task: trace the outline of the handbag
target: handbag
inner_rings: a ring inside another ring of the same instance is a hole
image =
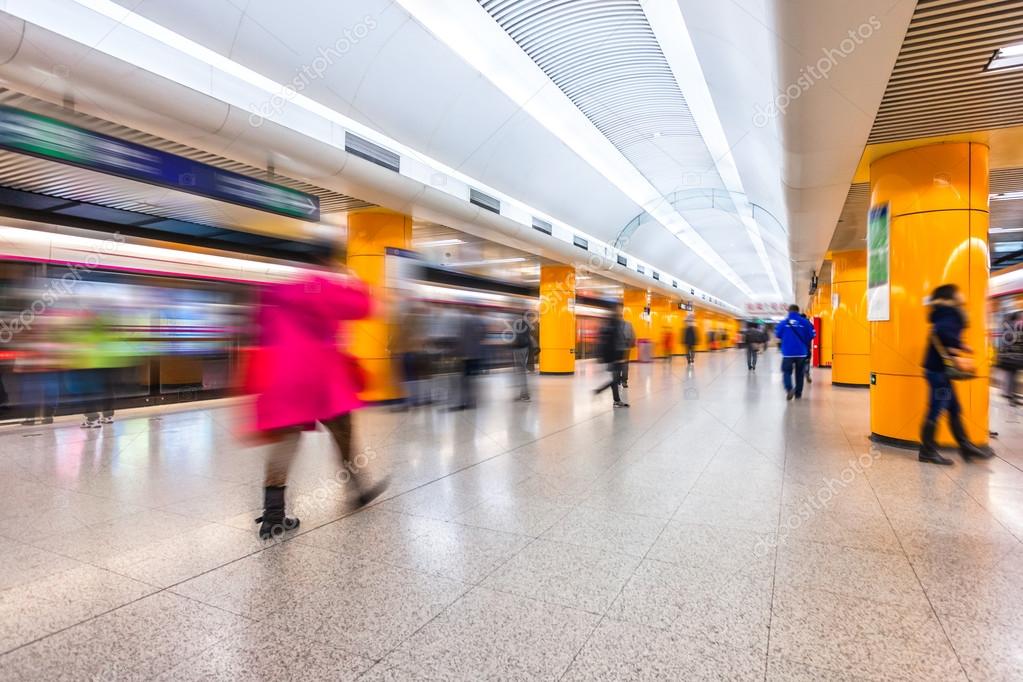
[[[950,380],[966,380],[976,378],[976,364],[974,360],[967,356],[957,356],[949,354],[941,342],[936,334],[932,332],[931,337],[932,343],[942,359],[946,374]]]
[[[368,384],[368,375],[366,371],[355,356],[346,352],[341,352],[342,363],[354,389],[358,393],[365,391]]]

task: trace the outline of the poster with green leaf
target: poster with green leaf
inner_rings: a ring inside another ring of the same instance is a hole
[[[890,210],[888,202],[870,209],[868,214],[867,233],[868,263],[867,283],[868,293],[868,321],[886,321],[890,319]]]

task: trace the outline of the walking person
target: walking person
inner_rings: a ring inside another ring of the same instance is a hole
[[[332,270],[330,254],[322,254],[322,269],[308,271],[296,281],[269,285],[263,294],[259,311],[259,349],[250,369],[249,385],[257,394],[255,404],[255,429],[272,444],[266,464],[263,514],[257,520],[261,539],[275,538],[299,526],[299,519],[285,516],[285,493],[289,472],[303,431],[313,430],[318,421],[327,428],[338,450],[341,465],[348,471],[357,490],[359,506],[367,504],[386,487],[386,481],[367,490],[352,463],[352,411],[363,405],[357,395],[364,386],[365,378],[355,359],[338,349],[340,322],[365,318],[370,311],[370,298],[364,285],[357,279]]]
[[[1005,373],[1004,395],[1011,405],[1018,406],[1021,402],[1016,393],[1018,373],[1023,369],[1023,312],[1017,311],[1006,318],[1003,329],[998,354],[998,365]]]
[[[629,386],[629,376],[631,353],[632,349],[636,347],[636,336],[632,323],[624,319],[622,312],[619,319],[622,336],[622,342],[624,349],[623,356],[620,361],[621,365],[621,386],[627,389]]]
[[[758,357],[761,346],[766,340],[764,334],[755,323],[750,323],[745,330],[745,341],[748,370],[755,371],[756,369]]]
[[[943,465],[952,465],[952,460],[940,455],[935,437],[938,420],[943,412],[947,413],[950,428],[964,460],[969,461],[974,458],[986,459],[992,456],[991,452],[980,449],[968,439],[961,417],[961,409],[952,383],[953,379],[971,378],[976,364],[970,356],[974,351],[961,339],[968,322],[964,308],[965,300],[957,285],[947,284],[937,287],[929,298],[930,311],[929,315],[930,329],[924,363],[924,371],[928,386],[929,402],[921,432],[921,445],[918,456],[919,461]]]
[[[610,381],[595,389],[594,394],[598,395],[608,388],[612,388],[613,404],[615,408],[629,408],[629,403],[623,399],[622,388],[627,388],[627,379],[628,357],[632,347],[629,339],[632,332],[631,325],[623,317],[623,305],[619,302],[615,307],[614,315],[606,321],[601,330],[598,351],[601,361],[605,363],[610,374]]]
[[[532,322],[533,314],[528,310],[523,312],[520,318],[514,322],[512,339],[511,344],[518,394],[516,401],[528,402],[531,400],[529,377],[534,349],[535,339]]]
[[[798,305],[790,305],[787,318],[777,325],[775,332],[776,337],[780,340],[782,357],[782,371],[787,400],[798,399],[802,397],[808,351],[816,332],[805,316],[800,316]],[[795,376],[793,381],[793,372]]]
[[[697,327],[694,317],[691,313],[687,318],[684,334],[684,342],[686,350],[687,361],[688,365],[693,365],[695,358],[695,350],[697,343]]]

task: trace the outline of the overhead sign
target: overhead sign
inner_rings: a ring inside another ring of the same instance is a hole
[[[752,316],[783,316],[787,314],[788,310],[788,304],[784,302],[746,302],[746,314]]]
[[[867,317],[868,321],[886,321],[890,319],[890,210],[888,202],[870,209],[868,214],[867,235],[868,256],[867,279],[867,300],[868,306]]]
[[[251,178],[179,156],[81,128],[56,119],[9,107],[0,107],[0,148],[31,155],[129,179],[143,182],[303,220],[318,222],[320,217],[319,197],[274,184]]]

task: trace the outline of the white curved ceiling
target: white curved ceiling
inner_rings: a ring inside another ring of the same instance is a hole
[[[859,120],[873,115],[904,28],[898,27],[905,0],[866,0],[856,4],[829,0],[737,0],[720,4],[693,0],[511,0],[504,2],[481,0],[308,0],[300,4],[251,0],[243,6],[232,0],[115,0],[123,6],[275,81],[292,84],[300,93],[498,190],[612,244],[627,223],[647,209],[659,219],[635,233],[628,251],[734,304],[778,290],[789,297],[793,278],[788,249],[803,261],[824,253],[869,127]],[[756,106],[769,101],[799,74],[795,65],[838,40],[853,18],[888,11],[881,37],[840,64],[835,77],[801,98],[786,115],[759,126],[752,123]],[[660,196],[685,187],[725,188],[760,208],[744,212],[692,211],[681,215],[635,190],[646,182]],[[456,40],[409,6],[485,16],[490,26]],[[535,104],[544,97],[562,97],[586,126],[540,119]],[[518,16],[515,11],[530,7],[577,12],[554,33],[543,18]],[[495,55],[532,67],[519,70],[520,82],[497,84],[493,72]],[[467,59],[466,39],[501,37],[481,46],[483,59]],[[603,49],[579,59],[596,45],[614,45],[614,59],[602,59]],[[841,112],[840,104],[858,96],[860,112]],[[778,221],[752,221],[762,208]],[[598,28],[608,20],[619,30],[607,34]],[[38,0],[49,5],[92,0]],[[515,47],[517,54],[499,52],[498,45]]]

